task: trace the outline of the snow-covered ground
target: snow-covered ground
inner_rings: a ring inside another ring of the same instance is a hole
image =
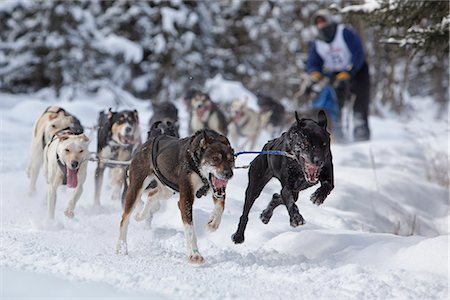
[[[242,210],[247,179],[246,170],[237,170],[228,187],[226,205],[220,229],[210,234],[204,227],[213,205],[208,196],[195,202],[194,219],[200,251],[207,261],[203,266],[195,268],[187,264],[183,229],[175,196],[166,202],[155,216],[151,228],[131,220],[128,237],[129,256],[119,256],[115,254],[121,210],[120,203],[110,200],[107,187],[103,195],[101,208],[93,208],[93,184],[94,164],[90,164],[84,192],[77,206],[73,221],[62,214],[72,190],[61,188],[58,196],[55,222],[46,221],[46,185],[42,175],[38,182],[38,192],[31,198],[27,196],[28,181],[25,172],[29,157],[29,149],[33,124],[47,106],[57,104],[79,117],[85,126],[93,126],[99,111],[114,105],[111,94],[103,90],[94,96],[79,97],[73,102],[52,99],[49,93],[14,96],[0,93],[1,212],[0,261],[2,276],[2,298],[22,297],[127,298],[257,298],[263,299],[322,298],[448,298],[449,190],[428,179],[441,171],[448,172],[448,125],[446,121],[434,121],[431,100],[412,98],[411,103],[417,111],[411,121],[392,118],[370,118],[374,138],[370,142],[347,145],[333,145],[336,187],[321,207],[314,206],[308,199],[314,188],[301,192],[297,205],[308,223],[298,228],[290,228],[287,210],[280,206],[268,225],[262,224],[258,216],[281,185],[273,181],[266,187],[251,211],[244,244],[236,245],[229,238],[236,229]],[[139,112],[142,125],[145,130],[151,113],[150,104],[127,99]],[[186,132],[186,109],[179,103],[182,132]],[[247,164],[253,157],[239,157],[236,165]],[[268,139],[266,134],[259,140],[259,147]],[[94,141],[90,146],[91,151],[96,150]]]

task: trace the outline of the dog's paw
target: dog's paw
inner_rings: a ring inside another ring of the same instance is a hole
[[[320,205],[323,203],[327,195],[319,190],[318,190],[312,194],[310,198],[311,201],[315,204],[319,206]]]
[[[260,220],[263,222],[261,223],[268,224],[272,216],[273,213],[274,212],[266,209],[260,214]]]
[[[244,242],[244,235],[240,235],[236,233],[231,236],[232,241],[236,244],[240,244]]]
[[[135,220],[138,222],[142,221],[145,218],[142,212],[138,213],[135,215]]]
[[[213,232],[217,230],[220,224],[221,218],[213,215],[213,216],[210,217],[206,226],[207,230],[211,232]]]
[[[199,265],[204,263],[204,258],[199,254],[201,253],[196,252],[188,256],[188,262],[193,265]]]
[[[70,218],[71,220],[74,216],[74,211],[72,210],[67,209],[64,213],[66,217]]]
[[[117,242],[116,249],[116,254],[119,255],[124,255],[124,256],[128,254],[127,245],[126,241],[120,240]]]
[[[30,188],[27,193],[28,197],[30,197],[30,198],[35,196],[37,191],[36,192],[36,188]]]
[[[301,226],[299,225],[304,225],[306,223],[303,217],[299,214],[295,214],[294,216],[290,218],[290,225],[295,228],[296,227]]]

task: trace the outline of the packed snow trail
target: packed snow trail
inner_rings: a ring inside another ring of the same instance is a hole
[[[247,179],[247,170],[237,170],[229,183],[224,214],[221,225],[215,233],[208,233],[205,226],[213,205],[210,195],[195,201],[194,208],[194,221],[198,238],[199,249],[207,262],[201,267],[192,267],[187,262],[183,228],[175,196],[168,200],[154,217],[151,228],[131,220],[128,236],[128,257],[115,254],[121,210],[120,202],[110,200],[106,187],[100,208],[93,207],[93,185],[94,164],[90,165],[84,191],[71,221],[62,212],[73,190],[60,188],[56,208],[56,222],[46,221],[45,182],[40,175],[37,193],[30,199],[27,195],[28,180],[25,175],[33,122],[48,105],[57,103],[80,118],[84,125],[93,126],[99,111],[112,105],[111,96],[102,91],[95,99],[79,99],[73,102],[55,102],[30,95],[20,96],[0,95],[2,169],[0,174],[2,223],[0,263],[3,268],[48,275],[70,280],[104,284],[123,291],[124,295],[135,294],[160,298],[276,298],[448,298],[448,190],[425,178],[426,159],[423,144],[429,150],[446,148],[446,133],[431,137],[420,136],[412,140],[406,128],[417,131],[418,124],[372,118],[371,123],[374,136],[372,142],[349,145],[333,145],[336,187],[322,206],[317,207],[308,200],[315,187],[301,192],[297,204],[307,223],[299,228],[291,228],[285,207],[278,207],[268,225],[262,224],[258,217],[280,185],[275,181],[270,182],[250,212],[245,242],[241,245],[233,244],[230,237],[236,229],[242,210]],[[146,103],[135,101],[144,130],[150,113]],[[14,289],[4,285],[3,297],[14,297]],[[185,127],[187,116],[180,101],[181,124]],[[237,166],[251,162],[252,156],[238,158]],[[262,146],[268,137],[263,135],[258,146]],[[95,147],[95,140],[91,145],[91,152]]]

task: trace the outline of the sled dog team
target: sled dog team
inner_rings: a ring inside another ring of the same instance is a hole
[[[195,199],[205,196],[211,192],[214,206],[206,225],[208,230],[214,231],[219,227],[224,209],[227,183],[233,176],[235,164],[234,151],[227,137],[228,129],[236,147],[238,135],[246,136],[252,148],[262,127],[269,123],[272,113],[260,114],[254,113],[244,103],[235,101],[230,106],[232,118],[231,125],[227,124],[225,116],[206,94],[192,90],[184,98],[190,112],[190,127],[192,135],[179,139],[177,109],[170,103],[154,105],[147,141],[142,143],[137,110],[110,111],[100,112],[98,120],[94,204],[99,206],[105,168],[110,167],[110,182],[113,198],[122,198],[123,212],[119,228],[119,238],[116,251],[121,254],[127,254],[127,230],[131,214],[139,207],[134,219],[138,221],[145,220],[149,222],[160,206],[160,201],[168,199],[175,193],[179,193],[178,205],[184,227],[189,264],[201,264],[204,260],[199,251],[193,223],[193,206]],[[300,191],[320,183],[318,189],[310,196],[311,202],[321,205],[334,187],[332,156],[330,149],[330,136],[327,130],[327,117],[321,110],[314,119],[300,118],[296,112],[291,125],[284,133],[264,144],[263,151],[284,151],[290,155],[284,156],[260,153],[252,162],[248,171],[249,182],[245,194],[244,208],[236,231],[232,236],[233,243],[243,243],[250,210],[266,184],[274,177],[281,181],[281,191],[274,194],[266,209],[261,212],[260,219],[264,224],[268,224],[276,207],[284,205],[288,211],[291,226],[295,227],[306,223],[296,204]],[[29,194],[35,193],[37,177],[41,166],[48,184],[47,195],[48,218],[54,219],[58,186],[64,185],[75,190],[64,212],[68,218],[73,218],[76,205],[83,191],[83,185],[87,176],[87,165],[90,157],[88,149],[89,139],[84,133],[80,121],[61,107],[52,106],[47,108],[35,123],[31,146],[31,157],[27,172],[30,179]],[[116,165],[110,161],[131,161],[129,165]],[[140,206],[142,194],[147,199]]]

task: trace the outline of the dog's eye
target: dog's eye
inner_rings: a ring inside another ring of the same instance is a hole
[[[79,153],[83,153],[85,151],[83,149],[79,151]]]
[[[220,157],[218,156],[214,156],[213,159],[214,162],[219,162],[220,161]]]
[[[325,142],[324,141],[323,146],[326,146],[328,144]]]
[[[51,126],[52,128],[56,128],[56,125],[52,124]]]
[[[65,152],[68,153],[71,151],[69,149],[65,149]]]

